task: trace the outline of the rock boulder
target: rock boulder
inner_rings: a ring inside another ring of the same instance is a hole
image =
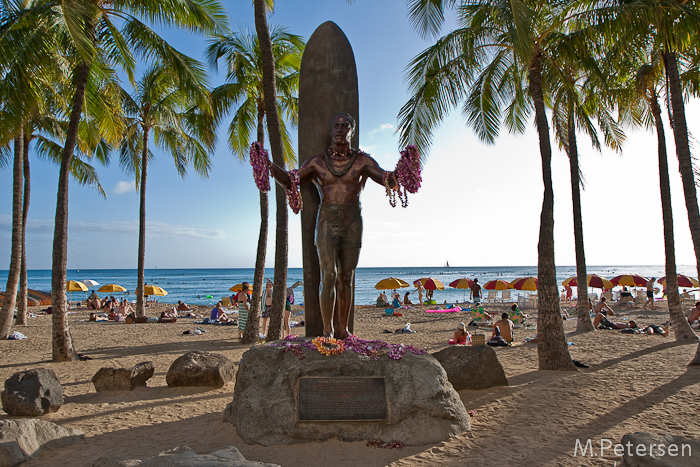
[[[449,382],[444,370],[433,356],[407,353],[399,360],[392,360],[386,354],[376,360],[348,350],[338,355],[326,356],[314,350],[302,347],[304,360],[278,346],[263,345],[252,348],[244,353],[240,363],[232,402],[226,408],[223,418],[236,426],[238,434],[245,442],[266,445],[325,440],[334,437],[344,441],[354,441],[378,439],[385,441],[400,441],[407,446],[439,442],[449,437],[458,435],[470,429],[469,417],[458,395]],[[387,419],[382,421],[320,422],[297,422],[297,380],[306,376],[321,377],[384,377],[387,399]]]
[[[123,457],[115,458],[102,457],[96,460],[91,467],[170,467],[174,466],[199,467],[280,467],[276,464],[264,463],[246,460],[236,447],[231,446],[219,449],[208,454],[198,454],[193,451],[187,446],[184,446],[163,452],[157,455],[142,461],[135,459],[127,459]]]
[[[146,381],[154,375],[154,363],[151,361],[140,363],[130,368],[125,368],[103,367],[93,376],[92,381],[97,392],[121,390],[132,390],[139,386],[146,386]]]
[[[80,430],[68,428],[40,419],[9,419],[0,421],[0,466],[11,465],[17,465],[17,463],[3,464],[4,454],[10,454],[14,453],[13,458],[22,462],[33,455],[43,447],[57,448],[69,445],[78,440],[86,438]],[[25,458],[23,460],[16,451],[18,447]],[[17,448],[11,446],[16,444]]]
[[[171,366],[166,376],[166,381],[169,387],[186,386],[199,386],[214,387],[218,388],[223,386],[234,378],[235,374],[235,368],[233,363],[223,355],[209,352],[199,351],[193,351],[178,357]]]
[[[433,354],[445,370],[448,378],[457,391],[465,389],[474,390],[484,389],[495,386],[507,386],[508,384],[503,368],[498,359],[494,349],[484,345],[471,347],[467,346],[454,345],[441,350]]]
[[[2,401],[3,410],[11,416],[38,416],[57,411],[63,404],[63,391],[59,379],[51,369],[32,369],[13,374],[10,378],[5,381],[5,388],[0,397]]]
[[[641,432],[625,434],[622,438],[621,443],[624,450],[623,459],[623,465],[630,467],[696,467],[700,458],[700,441],[669,434],[653,434]]]

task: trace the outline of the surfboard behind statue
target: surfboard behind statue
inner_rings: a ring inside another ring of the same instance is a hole
[[[331,145],[330,130],[330,121],[335,114],[341,111],[349,113],[355,118],[356,128],[351,143],[352,147],[357,148],[359,141],[359,103],[357,74],[355,60],[351,45],[343,32],[334,22],[329,21],[320,25],[314,32],[307,43],[302,58],[300,69],[299,98],[299,128],[298,145],[299,165],[303,164],[308,158],[321,153]],[[304,287],[305,327],[307,336],[321,336],[323,332],[323,323],[320,311],[319,293],[320,275],[319,261],[314,241],[316,222],[320,200],[316,185],[309,183],[301,186],[303,206],[301,213]],[[354,304],[354,283],[353,286],[353,301],[348,326],[349,331],[353,332]]]

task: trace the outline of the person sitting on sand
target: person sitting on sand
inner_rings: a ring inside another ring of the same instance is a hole
[[[606,316],[601,313],[599,313],[594,317],[593,324],[595,328],[604,329],[613,329],[617,330],[622,329],[635,329],[639,327],[634,320],[629,320],[628,322],[616,323],[610,321]]]
[[[392,303],[392,307],[395,309],[400,308],[401,306],[400,296],[397,292],[393,297]]]
[[[513,322],[509,319],[509,315],[506,311],[501,315],[501,319],[495,322],[493,326],[492,338],[500,334],[507,343],[511,343],[513,340],[513,335],[514,326]]]
[[[97,295],[93,290],[90,296],[88,297],[87,302],[87,308],[90,309],[96,310],[100,308],[101,302],[100,298]]]
[[[700,302],[696,302],[694,308],[692,308],[688,317],[688,322],[690,326],[694,322],[700,320]]]
[[[177,309],[175,309],[179,312],[185,312],[192,311],[192,310],[189,305],[181,301],[178,301]]]
[[[596,304],[594,308],[594,312],[595,314],[599,314],[599,313],[604,315],[615,316],[615,314],[612,308],[608,306],[605,302],[606,301],[605,297],[601,297],[600,301]]]
[[[229,321],[229,319],[222,308],[223,304],[220,300],[216,305],[211,311],[210,320],[225,323]]]
[[[527,315],[522,312],[519,308],[517,304],[513,304],[511,307],[511,311],[509,315],[509,319],[515,324],[525,324],[527,317]]]
[[[454,345],[466,345],[468,336],[470,339],[471,337],[470,333],[466,331],[466,325],[461,321],[458,325],[458,327],[453,336],[448,342],[449,344]]]
[[[403,304],[406,305],[412,305],[412,303],[410,299],[410,293],[408,292],[406,292],[404,296]]]
[[[118,305],[118,313],[124,317],[126,317],[130,312],[134,312],[133,308],[131,306],[128,302],[126,298],[124,298]]]
[[[376,306],[381,308],[385,308],[389,306],[389,303],[383,298],[385,295],[383,292],[379,294],[379,295],[376,302]]]

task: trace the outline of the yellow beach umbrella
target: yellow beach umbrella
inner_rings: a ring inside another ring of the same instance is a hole
[[[84,284],[82,282],[73,280],[69,280],[66,285],[66,290],[70,292],[77,291],[75,292],[82,291],[87,291],[88,287]]]
[[[88,287],[84,284],[82,282],[73,280],[69,280],[66,284],[66,290],[70,292],[71,292],[70,298],[69,301],[72,301],[72,293],[73,291],[80,292],[78,291],[83,291],[87,292],[88,291]],[[87,293],[86,295],[86,300],[87,298]]]
[[[237,292],[241,292],[243,288],[243,287],[242,283],[239,283],[230,288],[229,291]],[[252,290],[252,287],[249,283],[249,292],[253,291]]]
[[[111,283],[112,284],[108,284],[101,286],[98,290],[99,292],[108,293],[112,293],[125,292],[128,290],[122,286],[117,284]]]
[[[405,287],[409,287],[408,283],[400,279],[391,277],[380,280],[375,286],[375,289],[382,290],[387,290],[401,288]]]
[[[152,285],[146,285],[144,288],[144,295],[148,296],[152,295],[165,296],[169,293],[160,287]]]

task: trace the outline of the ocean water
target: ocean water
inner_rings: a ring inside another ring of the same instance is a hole
[[[446,286],[444,291],[435,291],[434,296],[438,303],[460,301],[465,297],[465,291],[451,288],[447,284],[461,277],[478,278],[481,285],[493,279],[501,279],[507,281],[526,276],[537,276],[537,266],[516,266],[512,267],[462,267],[358,268],[356,272],[356,283],[355,304],[374,304],[379,293],[374,287],[381,279],[394,276],[412,284],[417,278],[430,277],[440,280]],[[231,295],[229,288],[244,281],[252,282],[254,270],[250,268],[233,269],[146,269],[145,282],[163,287],[169,294],[165,297],[157,297],[160,302],[176,303],[178,299],[191,304],[212,305],[222,297]],[[137,281],[137,271],[133,269],[81,269],[68,271],[68,280],[95,280],[101,284],[116,283],[128,289],[126,297],[133,300]],[[648,277],[660,277],[665,275],[663,266],[588,266],[588,274],[597,274],[608,279],[621,274],[638,274]],[[29,270],[28,275],[28,288],[47,292],[51,291],[51,270]],[[557,266],[557,280],[559,284],[567,278],[576,274],[575,266]],[[302,268],[289,268],[287,286],[304,279]],[[695,266],[683,266],[678,265],[678,273],[695,277]],[[295,289],[296,303],[303,303],[303,286]],[[8,270],[0,271],[0,289],[6,285]],[[85,293],[72,292],[72,300],[84,299]],[[273,278],[274,269],[270,268],[265,271],[265,277]],[[407,291],[414,291],[415,287],[401,289],[402,296]],[[417,294],[412,294],[412,301],[417,302]],[[524,292],[512,291],[513,296]]]

